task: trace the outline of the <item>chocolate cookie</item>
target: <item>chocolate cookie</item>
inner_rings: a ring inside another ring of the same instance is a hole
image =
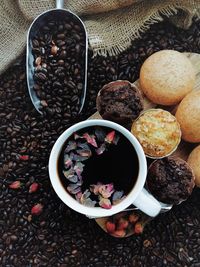
[[[101,116],[105,119],[113,121],[123,125],[130,123],[138,117],[143,108],[142,98],[141,94],[138,89],[129,82],[127,81],[120,80],[112,82],[107,84],[99,91],[96,102],[97,108]]]
[[[167,158],[160,159],[153,162],[150,166],[147,177],[147,185],[149,190],[159,201],[170,204],[178,204],[182,201],[188,198],[192,192],[194,185],[194,175],[191,168],[189,166],[185,161],[179,158],[171,157],[165,157]]]

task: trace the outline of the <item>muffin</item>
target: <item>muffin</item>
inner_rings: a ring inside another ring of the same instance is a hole
[[[198,145],[190,154],[187,161],[190,166],[192,169],[194,173],[195,177],[195,182],[196,186],[200,187],[200,145]]]
[[[186,141],[193,143],[197,143],[200,142],[200,91],[194,91],[189,94],[183,99],[179,105],[175,115],[180,125],[182,133],[182,138]]]
[[[99,112],[103,119],[111,120],[120,124],[125,125],[130,123],[139,116],[140,113],[143,109],[143,103],[141,94],[139,90],[133,85],[127,81],[118,80],[118,81],[111,82],[103,86],[103,88],[99,91],[96,102],[98,112]]]
[[[172,50],[162,50],[151,55],[143,64],[140,71],[140,84],[143,91],[146,96],[153,102],[157,104],[166,105],[173,105],[179,103],[184,97],[187,94],[194,88],[195,80],[195,72],[192,64],[188,58],[180,52]]]
[[[141,114],[139,118],[132,124],[131,130],[132,134],[136,137],[142,146],[146,156],[153,158],[161,158],[166,156],[172,153],[177,147],[180,142],[181,138],[181,134],[180,127],[176,119],[172,114],[167,111],[160,109],[149,109]]]
[[[181,159],[176,157],[176,158],[171,156],[161,159],[155,161],[150,165],[147,176],[147,186],[149,191],[160,201],[169,204],[178,204],[183,201],[187,199],[191,194],[195,184],[194,181],[194,175],[192,170],[189,165],[185,161]]]

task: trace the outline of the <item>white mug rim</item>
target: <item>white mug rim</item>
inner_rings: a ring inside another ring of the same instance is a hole
[[[56,141],[51,151],[49,161],[49,175],[51,183],[56,193],[63,202],[72,209],[87,216],[92,217],[103,217],[110,216],[122,211],[132,204],[142,190],[144,186],[146,180],[147,170],[147,164],[145,155],[143,150],[140,144],[134,135],[128,130],[122,126],[114,122],[106,120],[100,119],[90,119],[75,124],[64,131],[59,137]],[[57,168],[58,160],[61,151],[64,144],[69,137],[75,132],[79,130],[91,126],[104,126],[118,131],[124,135],[131,143],[134,147],[137,154],[139,165],[138,176],[134,186],[127,196],[119,204],[113,205],[111,209],[106,209],[99,207],[88,207],[81,204],[70,195],[64,188],[59,177]]]

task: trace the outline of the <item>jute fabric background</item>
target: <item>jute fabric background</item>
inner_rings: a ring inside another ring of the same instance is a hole
[[[200,0],[184,0],[180,1],[164,0],[83,0],[79,1],[75,0],[65,0],[65,8],[74,12],[82,18],[86,26],[89,37],[89,43],[94,52],[94,56],[97,54],[106,55],[114,55],[124,50],[129,46],[131,41],[140,36],[140,33],[148,29],[150,25],[162,20],[164,15],[168,17],[179,27],[188,28],[190,25],[194,16],[200,17]],[[1,22],[0,33],[0,74],[24,51],[26,43],[26,38],[27,32],[32,20],[38,15],[47,10],[55,7],[55,0],[2,0],[0,3],[0,18]]]

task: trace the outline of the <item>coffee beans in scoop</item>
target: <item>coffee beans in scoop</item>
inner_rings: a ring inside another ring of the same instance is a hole
[[[78,24],[68,20],[69,19],[65,18],[58,21],[51,20],[36,33],[32,40],[32,52],[34,59],[33,66],[34,64],[34,89],[41,102],[41,106],[49,115],[53,115],[55,113],[62,113],[66,117],[75,117],[79,111],[80,107],[80,99],[82,92],[84,83],[85,61],[85,34]]]

